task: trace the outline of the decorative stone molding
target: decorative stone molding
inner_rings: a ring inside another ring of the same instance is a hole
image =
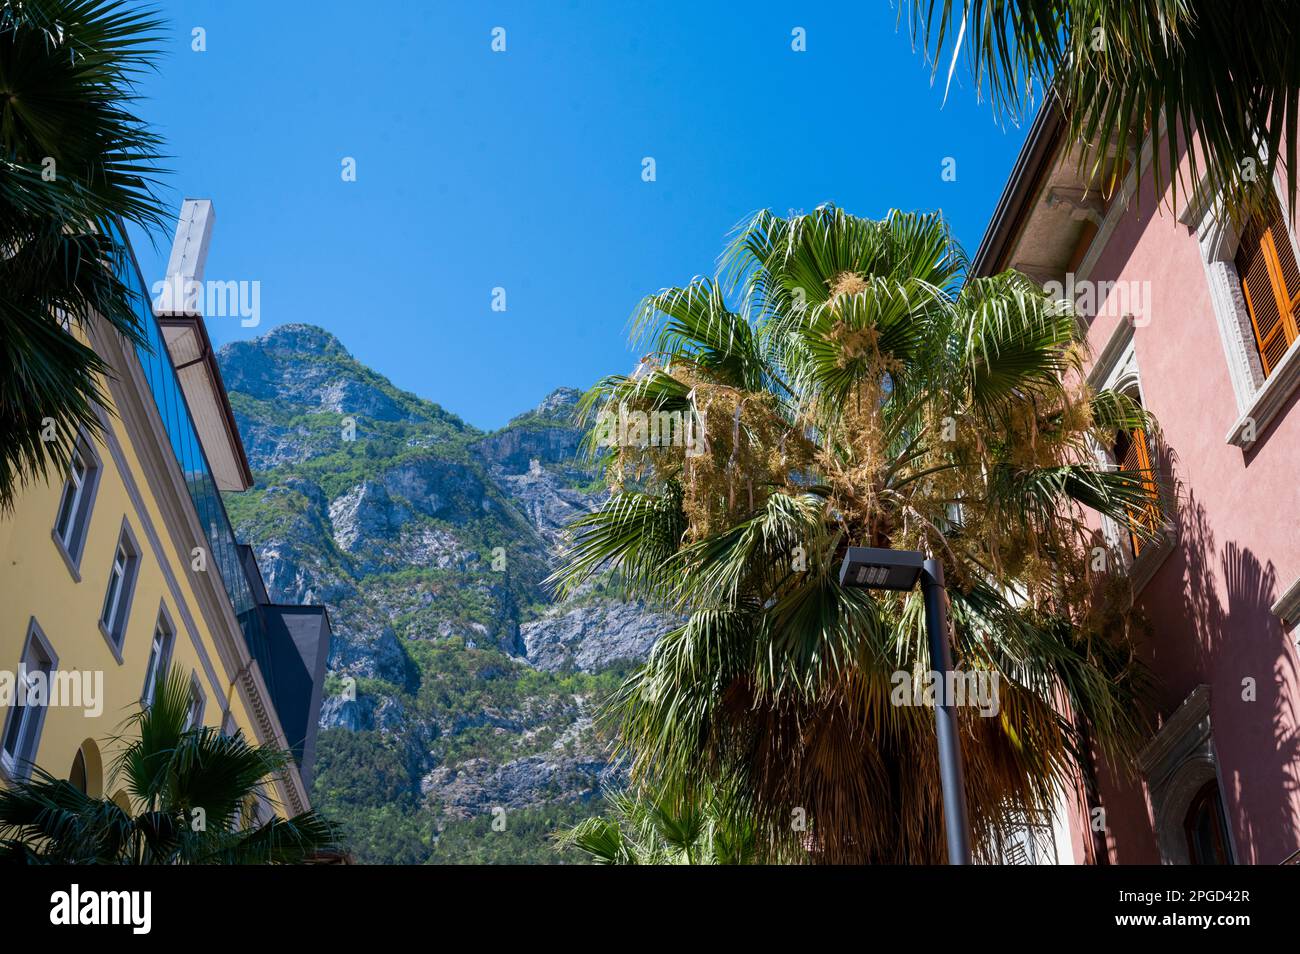
[[[1137,188],[1138,170],[1145,174],[1153,158],[1155,142],[1165,137],[1167,130],[1166,119],[1162,111],[1157,127],[1157,136],[1153,137],[1149,132],[1145,137],[1140,150],[1129,149],[1130,159],[1135,160],[1125,177],[1122,185],[1111,201],[1097,233],[1075,271],[1076,280],[1091,279],[1091,273],[1119,223],[1128,213]]]
[[[1278,617],[1288,626],[1293,626],[1300,622],[1300,577],[1297,577],[1277,601],[1271,606],[1271,612]]]
[[[1136,363],[1133,345],[1134,331],[1133,323],[1129,321],[1120,321],[1095,362],[1088,375],[1088,382],[1095,390],[1115,387],[1115,382],[1121,375],[1136,374]]]
[[[1266,378],[1255,341],[1254,332],[1235,263],[1240,237],[1219,199],[1210,192],[1206,178],[1193,191],[1179,218],[1180,222],[1195,230],[1214,312],[1237,404],[1238,416],[1225,437],[1226,442],[1247,450],[1277,415],[1300,382],[1300,344],[1295,344],[1271,374]],[[1294,225],[1288,217],[1288,230],[1294,249],[1296,245]]]
[[[269,696],[259,676],[255,675],[254,667],[250,665],[244,669],[241,675],[240,685],[261,731],[269,738],[278,740],[280,747],[287,748],[286,740],[266,702]],[[291,768],[288,772],[282,773],[281,778],[283,790],[287,793],[290,806],[295,814],[305,811],[308,805],[305,789],[296,768]]]
[[[1248,450],[1263,431],[1281,411],[1292,394],[1300,384],[1300,342],[1296,342],[1291,348],[1250,402],[1226,435],[1226,442]],[[1258,355],[1252,350],[1252,359],[1258,362]]]
[[[1115,557],[1127,572],[1134,592],[1140,593],[1175,547],[1178,539],[1176,523],[1169,516],[1176,513],[1177,505],[1167,479],[1158,479],[1161,499],[1161,510],[1165,519],[1160,536],[1143,547],[1135,559],[1125,545],[1125,530],[1109,517],[1102,516],[1102,534]],[[1140,403],[1144,403],[1134,346],[1134,325],[1128,321],[1120,321],[1088,375],[1088,383],[1095,389],[1105,389],[1135,393]],[[1100,464],[1113,468],[1117,465],[1109,450],[1090,440],[1093,454]]]
[[[1025,275],[1040,285],[1046,285],[1054,281],[1059,281],[1063,278],[1064,274],[1060,268],[1052,265],[1047,265],[1018,261],[1011,266],[1012,269]]]
[[[1190,858],[1183,827],[1183,821],[1194,797],[1208,781],[1218,781],[1210,718],[1210,691],[1208,685],[1198,685],[1138,755],[1138,764],[1146,781],[1151,801],[1159,850],[1164,864],[1190,864]]]
[[[1047,207],[1053,209],[1061,208],[1069,212],[1072,219],[1079,221],[1091,221],[1094,225],[1102,226],[1105,213],[1105,203],[1096,190],[1088,190],[1058,186],[1050,189],[1046,198]]]

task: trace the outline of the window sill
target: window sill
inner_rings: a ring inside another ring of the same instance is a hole
[[[1249,450],[1281,410],[1287,400],[1300,384],[1300,344],[1294,343],[1264,384],[1255,394],[1250,404],[1228,432],[1225,442],[1239,447],[1243,450]]]
[[[1300,622],[1300,577],[1297,577],[1283,594],[1271,607],[1271,612],[1281,619],[1283,623],[1289,626]]]
[[[30,754],[26,753],[20,756],[12,756],[7,753],[0,757],[0,780],[10,786],[24,783],[30,780],[35,766],[35,756],[40,746],[40,738],[38,733]],[[43,711],[41,715],[43,727]]]
[[[118,640],[116,640],[104,624],[100,619],[98,626],[100,632],[119,666],[123,664],[123,656]]]
[[[51,537],[59,553],[64,560],[71,575],[75,582],[80,583],[81,579],[79,571],[79,562],[68,550],[59,536],[56,530],[51,529]]]
[[[1129,575],[1135,596],[1143,590],[1174,549],[1177,542],[1177,532],[1171,527],[1166,527],[1160,538],[1147,544],[1138,557],[1129,562]]]

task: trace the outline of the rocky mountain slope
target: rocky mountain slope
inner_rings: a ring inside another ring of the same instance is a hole
[[[358,860],[370,862],[556,861],[546,836],[557,826],[584,816],[601,785],[620,781],[607,738],[592,718],[598,703],[673,621],[647,607],[620,602],[608,583],[597,583],[573,603],[556,605],[543,587],[564,524],[601,501],[600,483],[574,459],[581,435],[571,417],[579,392],[563,387],[498,431],[482,433],[440,407],[401,390],[354,359],[334,336],[316,327],[289,324],[253,340],[225,345],[217,356],[258,483],[252,491],[226,497],[239,536],[254,546],[273,601],[326,603],[335,629],[314,784],[315,804],[342,824]]]

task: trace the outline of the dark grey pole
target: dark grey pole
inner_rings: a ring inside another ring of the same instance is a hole
[[[921,575],[931,667],[942,681],[935,711],[939,762],[943,796],[948,858],[951,865],[971,865],[969,826],[961,747],[955,707],[947,692],[947,676],[952,667],[947,598],[942,565],[934,558],[925,559]]]

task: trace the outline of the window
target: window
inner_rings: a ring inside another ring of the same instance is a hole
[[[130,601],[133,593],[138,562],[138,554],[128,529],[124,524],[114,553],[100,619],[101,629],[119,659],[129,613]]]
[[[196,676],[192,676],[190,691],[190,703],[185,724],[185,731],[203,726],[203,717],[205,705],[205,696]]]
[[[1105,516],[1102,520],[1103,536],[1127,573],[1135,590],[1140,592],[1174,549],[1177,537],[1176,506],[1158,470],[1159,457],[1151,434],[1140,428],[1113,434],[1109,447],[1100,441],[1092,442],[1091,448],[1100,465],[1134,474],[1140,480],[1143,500],[1134,504],[1125,515],[1116,520]],[[1134,342],[1135,327],[1132,322],[1122,321],[1116,325],[1088,375],[1088,383],[1096,390],[1107,390],[1122,394],[1140,406],[1145,406]]]
[[[1131,431],[1118,433],[1112,449],[1113,459],[1120,470],[1140,475],[1146,502],[1142,507],[1128,507],[1128,527],[1129,547],[1134,558],[1139,557],[1151,536],[1158,533],[1162,525],[1159,488],[1155,481],[1148,436],[1141,427]]]
[[[85,540],[94,493],[97,488],[99,473],[99,464],[91,449],[89,442],[83,437],[73,449],[69,462],[69,471],[60,499],[53,534],[75,574]]]
[[[1193,798],[1185,816],[1183,825],[1188,845],[1188,856],[1192,865],[1219,865],[1232,864],[1230,842],[1227,835],[1226,819],[1216,781],[1212,780],[1207,782]]]
[[[1271,422],[1287,411],[1290,399],[1300,385],[1300,275],[1294,223],[1282,201],[1274,198],[1263,216],[1239,229],[1205,180],[1193,193],[1179,220],[1195,231],[1237,407],[1237,416],[1225,436],[1226,442],[1248,452],[1259,439],[1267,439]],[[1285,194],[1275,181],[1275,193]]]
[[[1254,334],[1254,341],[1266,378],[1271,374],[1297,338],[1297,317],[1300,312],[1300,272],[1279,202],[1274,201],[1268,213],[1248,226],[1242,236],[1235,260]]]
[[[245,823],[253,827],[261,827],[277,817],[272,802],[263,787],[259,786],[249,803],[245,807]]]
[[[0,766],[10,778],[19,779],[26,778],[36,754],[48,700],[49,682],[57,661],[51,646],[33,618],[30,625],[18,669],[18,676],[13,703],[9,707],[0,752]]]
[[[159,687],[165,678],[171,657],[174,639],[174,631],[166,615],[165,610],[160,610],[150,646],[150,652],[141,699],[142,706],[149,707],[153,702]]]
[[[1014,809],[1004,812],[1002,824],[994,839],[994,849],[989,862],[1004,865],[1054,865],[1059,863],[1051,810]]]

